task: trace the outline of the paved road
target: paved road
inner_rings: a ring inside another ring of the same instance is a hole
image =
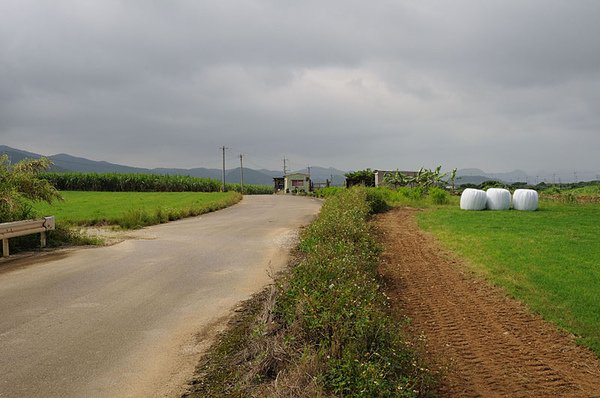
[[[37,261],[19,260],[0,264],[0,397],[80,397],[175,396],[192,372],[200,353],[234,305],[269,282],[268,269],[276,269],[285,264],[290,238],[300,226],[309,222],[319,210],[321,204],[314,199],[278,196],[249,196],[237,205],[211,214],[136,231],[137,237],[109,247],[76,250],[44,257]]]

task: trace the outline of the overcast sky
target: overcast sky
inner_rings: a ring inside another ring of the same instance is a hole
[[[49,155],[63,153],[143,167],[220,167],[220,145],[227,145],[230,164],[239,153],[245,153],[249,167],[279,169],[285,155],[295,169],[308,164],[341,168],[415,169],[421,166],[476,167],[492,172],[521,169],[534,173],[541,169],[600,170],[600,0],[508,0],[320,1],[76,0],[1,0],[0,5],[0,144]]]

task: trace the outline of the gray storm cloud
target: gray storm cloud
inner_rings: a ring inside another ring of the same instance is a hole
[[[354,1],[242,1],[220,2],[174,1],[61,1],[5,0],[0,5],[0,143],[48,155],[60,152],[139,166],[218,167],[220,144],[244,153],[258,165],[277,169],[284,153],[299,165],[311,164],[344,168],[415,168],[420,166],[477,167],[490,171],[574,168],[599,171],[600,83],[600,3],[596,1],[388,1],[373,3]]]

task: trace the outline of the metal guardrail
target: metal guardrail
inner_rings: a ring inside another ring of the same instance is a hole
[[[54,215],[50,217],[46,217],[42,219],[18,221],[5,223],[0,223],[0,239],[2,239],[2,253],[3,257],[9,256],[9,238],[28,235],[36,233],[40,233],[40,239],[41,247],[46,247],[46,231],[55,229],[55,220]]]

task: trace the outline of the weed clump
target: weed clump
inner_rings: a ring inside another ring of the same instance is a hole
[[[446,190],[440,188],[434,187],[429,190],[429,197],[434,205],[444,205],[450,203],[449,194]]]

